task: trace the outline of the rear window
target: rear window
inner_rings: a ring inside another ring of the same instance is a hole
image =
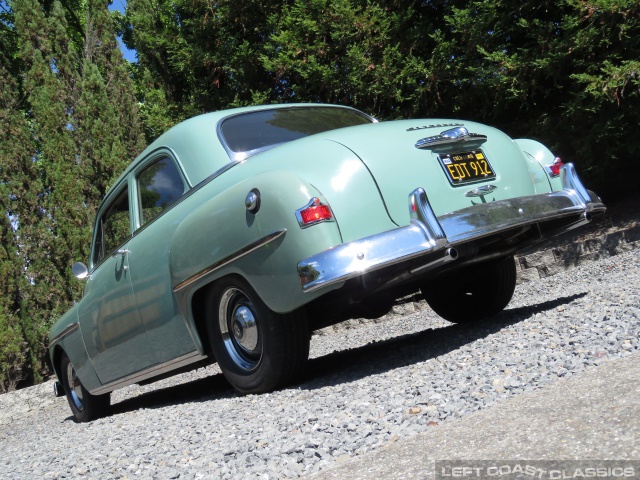
[[[221,125],[221,133],[228,150],[235,153],[248,152],[263,149],[311,135],[335,129],[371,123],[373,119],[354,109],[327,107],[295,107],[289,108],[257,111],[231,117],[223,121]]]

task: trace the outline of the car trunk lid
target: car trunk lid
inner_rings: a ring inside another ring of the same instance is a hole
[[[373,176],[392,220],[399,225],[409,224],[408,194],[420,186],[426,191],[433,210],[437,216],[477,204],[537,193],[526,163],[518,146],[506,135],[497,129],[473,122],[436,119],[425,121],[414,120],[386,122],[327,132],[326,137],[349,148],[362,160]]]

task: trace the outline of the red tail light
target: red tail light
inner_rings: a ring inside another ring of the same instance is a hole
[[[302,208],[296,211],[296,216],[301,227],[306,227],[318,223],[326,221],[333,221],[333,215],[329,206],[322,203],[320,199],[315,197],[310,200],[310,202]]]
[[[553,162],[549,165],[547,167],[549,172],[552,177],[556,177],[560,174],[560,170],[561,168],[564,164],[560,158],[556,157]]]

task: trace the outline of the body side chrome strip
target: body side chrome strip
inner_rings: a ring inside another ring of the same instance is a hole
[[[199,353],[204,354],[205,350],[203,345],[199,338],[197,330],[192,320],[189,298],[196,286],[206,281],[207,277],[211,275],[221,268],[253,252],[261,247],[270,243],[285,235],[287,229],[281,229],[264,236],[215,263],[173,286],[173,290],[178,307],[182,313],[189,332]]]
[[[173,287],[173,291],[177,293],[197,281],[209,274],[250,253],[267,244],[279,238],[285,234],[287,230],[285,229],[281,229],[264,236],[240,249],[230,255],[211,265],[179,283]]]
[[[161,375],[170,371],[208,358],[206,355],[201,355],[199,352],[195,351],[159,365],[155,365],[149,368],[132,374],[115,381],[103,385],[89,392],[93,395],[100,395],[147,379],[156,376]]]
[[[50,347],[54,346],[55,345],[61,341],[66,336],[72,333],[79,328],[79,324],[78,322],[74,322],[66,328],[60,333],[54,337],[50,343]]]

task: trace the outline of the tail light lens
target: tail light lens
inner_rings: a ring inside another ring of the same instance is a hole
[[[308,204],[295,212],[299,225],[303,228],[322,222],[329,221],[333,221],[333,215],[329,206],[322,203],[320,199],[316,197],[313,197]]]
[[[554,160],[551,164],[547,165],[548,173],[549,173],[551,177],[556,177],[560,175],[560,170],[561,168],[564,164],[561,159],[562,158],[556,157]]]

